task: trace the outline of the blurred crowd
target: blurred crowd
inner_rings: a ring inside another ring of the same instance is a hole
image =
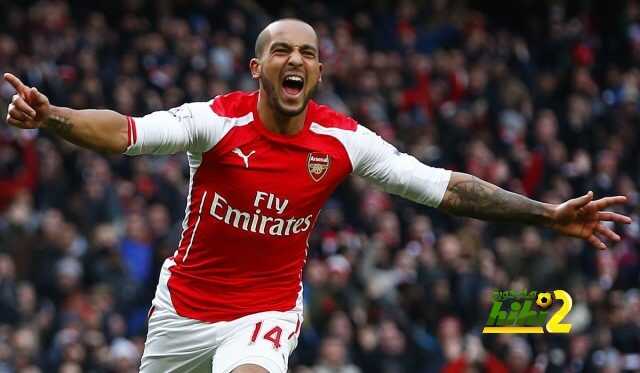
[[[557,236],[548,230],[454,218],[388,195],[353,177],[340,187],[324,209],[313,234],[304,279],[305,320],[298,346],[289,362],[293,373],[514,372],[640,372],[640,226],[638,184],[640,180],[640,3],[636,1],[528,1],[491,3],[456,0],[414,1],[287,1],[277,7],[256,1],[182,0],[92,2],[46,0],[38,1],[0,1],[0,71],[10,71],[48,95],[52,103],[77,108],[110,108],[126,114],[141,115],[235,90],[255,90],[257,86],[247,73],[256,35],[273,18],[299,16],[317,28],[324,67],[323,82],[316,99],[352,116],[398,147],[430,165],[468,172],[505,188],[543,201],[556,203],[592,190],[597,197],[623,193],[630,203],[620,210],[636,220],[632,225],[614,227],[624,237],[607,251],[598,251],[581,241]],[[103,155],[76,147],[43,130],[21,131],[0,125],[0,373],[72,372],[136,372],[144,344],[147,311],[155,289],[160,264],[177,246],[188,186],[188,167],[184,153],[165,157]],[[568,290],[574,306],[566,320],[574,325],[569,335],[482,335],[495,289]],[[0,115],[4,119],[13,91],[9,84],[0,83]]]

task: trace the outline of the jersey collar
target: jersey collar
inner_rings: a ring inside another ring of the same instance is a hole
[[[304,137],[309,133],[309,129],[312,121],[312,114],[315,110],[316,104],[313,100],[309,100],[308,107],[305,117],[303,128],[298,131],[297,133],[290,135],[281,134],[273,132],[267,129],[261,119],[258,112],[257,107],[259,93],[256,91],[253,107],[253,114],[255,127],[261,134],[270,139],[283,142],[291,142]]]

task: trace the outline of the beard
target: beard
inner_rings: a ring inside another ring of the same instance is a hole
[[[287,117],[291,117],[296,116],[303,112],[307,105],[309,101],[315,94],[319,84],[315,84],[307,94],[303,96],[303,100],[302,104],[299,108],[295,109],[288,109],[284,107],[280,101],[279,96],[274,83],[270,80],[261,76],[260,82],[265,90],[267,97],[269,105],[277,114]]]

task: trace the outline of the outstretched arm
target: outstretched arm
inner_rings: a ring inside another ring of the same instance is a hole
[[[597,235],[616,241],[620,239],[618,235],[602,224],[603,220],[629,224],[631,219],[626,216],[611,212],[601,211],[608,207],[625,203],[627,198],[623,196],[608,197],[593,201],[593,194],[590,192],[585,195],[557,205],[542,203],[514,193],[506,191],[492,184],[470,175],[427,166],[408,154],[402,153],[390,144],[362,125],[357,125],[355,131],[337,130],[319,126],[311,127],[316,132],[334,136],[345,145],[355,173],[380,186],[386,191],[424,205],[430,206],[455,215],[495,221],[504,221],[547,226],[563,234],[585,239],[598,248],[604,249],[606,246]]]
[[[464,216],[493,221],[502,221],[547,226],[563,234],[586,239],[593,245],[604,250],[606,246],[597,235],[605,237],[610,240],[616,241],[620,239],[618,235],[602,224],[603,220],[629,224],[631,220],[626,216],[611,212],[601,211],[610,206],[625,203],[627,198],[623,196],[608,197],[593,201],[592,191],[578,198],[572,199],[558,205],[548,204],[536,201],[521,195],[507,191],[474,176],[462,173],[453,172],[439,208],[444,211],[459,216]]]
[[[127,117],[111,110],[76,110],[51,105],[47,97],[33,87],[27,87],[15,76],[8,73],[3,76],[17,91],[10,103],[6,122],[18,128],[46,128],[67,140],[85,148],[105,152],[124,153],[128,155],[155,154],[172,154],[183,151],[202,152],[210,149],[238,121],[230,121],[214,113],[209,102],[188,103],[165,111],[157,111],[142,117]]]
[[[439,208],[448,213],[459,216],[471,217],[484,220],[514,222],[532,224],[550,225],[553,213],[553,205],[536,201],[515,193],[504,190],[497,186],[469,174],[453,172]]]
[[[3,76],[14,88],[18,92],[13,97],[8,112],[6,120],[8,124],[24,129],[43,128],[48,129],[65,139],[80,146],[98,151],[123,153],[128,146],[128,125],[126,116],[110,110],[76,110],[68,108],[55,106],[50,104],[48,98],[34,87],[28,87],[12,74],[7,73]]]

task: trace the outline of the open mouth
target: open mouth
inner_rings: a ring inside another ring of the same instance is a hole
[[[302,92],[304,85],[304,77],[297,75],[286,75],[283,80],[282,84],[283,90],[286,94],[292,96],[296,96]]]

